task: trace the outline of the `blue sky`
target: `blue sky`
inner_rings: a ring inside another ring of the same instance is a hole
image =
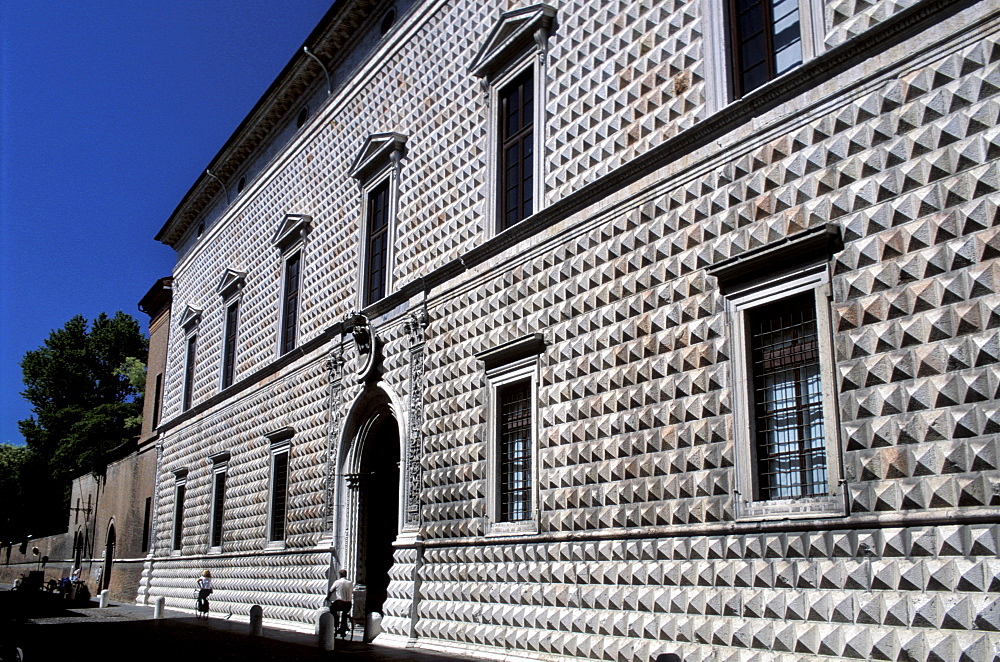
[[[31,413],[21,396],[20,358],[77,313],[92,319],[102,312],[124,311],[138,318],[144,329],[148,318],[137,310],[137,302],[157,278],[170,274],[174,252],[152,238],[189,188],[330,7],[333,0],[1,0],[0,5],[0,442],[21,443],[16,422]]]

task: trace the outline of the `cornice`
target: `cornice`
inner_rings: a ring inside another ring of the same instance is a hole
[[[301,46],[279,75],[221,149],[207,166],[215,177],[202,172],[154,238],[158,241],[173,247],[209,206],[222,189],[221,181],[227,181],[240,170],[243,164],[268,137],[275,128],[287,121],[289,112],[308,90],[319,80],[325,81],[324,72],[312,57],[306,55]],[[360,27],[380,0],[336,0],[329,11],[303,45],[315,56],[326,63],[329,69],[342,54],[341,50],[358,34]]]

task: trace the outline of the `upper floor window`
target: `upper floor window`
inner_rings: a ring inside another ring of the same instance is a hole
[[[240,316],[240,297],[245,281],[245,273],[227,269],[216,291],[222,296],[225,308],[225,314],[223,340],[221,388],[225,389],[232,385],[235,379],[238,336],[238,328]]]
[[[163,378],[162,373],[158,373],[155,378],[153,402],[152,407],[152,417],[151,428],[154,429],[158,426],[161,418],[162,410]]]
[[[531,215],[533,210],[534,190],[534,126],[535,106],[533,70],[529,69],[502,88],[498,94],[499,103],[500,199],[501,204],[499,230],[504,230]]]
[[[798,0],[728,0],[732,38],[733,82],[735,96],[740,97],[772,79],[801,64],[803,60],[802,38]]]
[[[297,346],[299,322],[302,303],[301,298],[302,270],[307,235],[311,227],[312,216],[297,214],[285,214],[272,243],[282,252],[282,277],[280,285],[280,306],[278,332],[278,355],[286,354]]]
[[[197,331],[200,323],[202,311],[187,305],[181,319],[181,325],[186,335],[185,345],[184,366],[182,389],[182,412],[190,409],[193,403],[197,363],[197,342],[198,338]]]
[[[372,303],[385,297],[386,289],[390,204],[390,186],[388,178],[368,194],[365,284],[365,303]]]
[[[396,229],[396,220],[402,165],[406,152],[406,135],[388,132],[369,135],[350,168],[350,175],[358,181],[363,201],[363,217],[361,222],[360,303],[362,307],[375,303],[390,293],[393,283],[393,264]]]
[[[539,147],[544,144],[542,114],[547,38],[556,13],[553,7],[542,3],[503,13],[470,65],[471,74],[485,79],[488,84],[491,113],[491,170],[490,185],[492,229],[497,232],[505,230],[529,217],[541,207],[544,160]]]

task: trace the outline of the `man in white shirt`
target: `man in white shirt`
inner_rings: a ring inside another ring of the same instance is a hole
[[[336,634],[341,637],[347,636],[349,617],[353,596],[353,583],[346,578],[347,572],[344,568],[339,573],[339,578],[332,585],[327,597],[330,611],[334,616],[337,627]]]

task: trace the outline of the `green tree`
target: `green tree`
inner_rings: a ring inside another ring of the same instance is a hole
[[[29,458],[29,450],[24,446],[15,446],[7,444],[0,444],[0,504],[6,504],[0,510],[0,542],[8,542],[20,537],[24,534],[27,523],[24,519],[24,509],[14,504],[24,504],[23,486],[27,483],[24,479],[25,468]]]
[[[72,478],[87,472],[104,473],[106,453],[138,433],[137,425],[142,409],[142,391],[133,384],[142,361],[147,355],[148,343],[135,319],[120,311],[113,317],[102,314],[90,324],[80,315],[69,320],[62,329],[53,330],[40,348],[26,353],[21,362],[25,390],[21,393],[32,406],[33,416],[18,422],[29,452],[21,479],[30,485],[23,507],[32,514],[29,532],[36,536],[65,527],[65,510]]]

